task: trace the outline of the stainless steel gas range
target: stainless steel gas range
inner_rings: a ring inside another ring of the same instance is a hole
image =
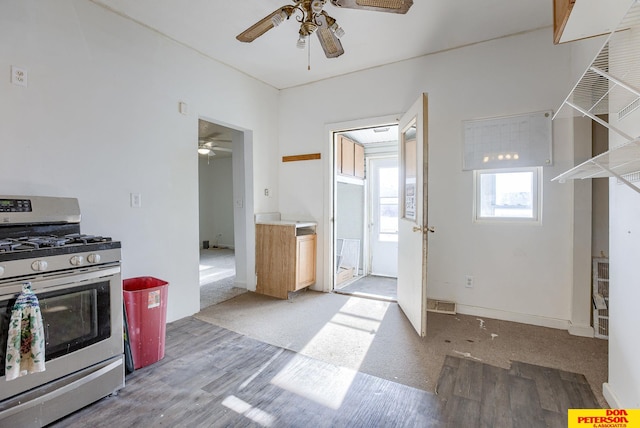
[[[80,234],[80,211],[77,199],[23,196],[0,196],[0,426],[39,427],[50,423],[124,387],[123,328],[120,243],[105,237]],[[44,371],[7,380],[5,366],[9,325],[12,309],[25,284],[29,284],[38,300],[44,329],[46,363]]]

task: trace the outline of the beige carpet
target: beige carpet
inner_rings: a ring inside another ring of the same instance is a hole
[[[428,313],[427,338],[419,338],[396,304],[387,302],[329,293],[308,291],[298,293],[289,300],[279,300],[249,292],[205,309],[195,316],[199,319],[274,345],[283,347],[317,359],[425,390],[433,392],[446,355],[464,357],[508,369],[512,360],[584,374],[601,405],[607,406],[602,394],[602,385],[607,379],[607,356],[608,342],[604,340],[571,336],[566,331],[471,316]]]

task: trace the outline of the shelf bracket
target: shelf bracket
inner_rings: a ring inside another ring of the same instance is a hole
[[[569,101],[565,101],[565,105],[566,104],[578,111],[584,115],[587,116],[601,125],[617,133],[628,141],[634,140],[634,138],[606,122],[595,115],[591,113]]]
[[[623,88],[637,96],[640,97],[640,91],[637,89],[627,84],[621,80],[602,70],[594,66],[590,66],[590,70],[597,74],[598,74],[612,82],[617,85]]]

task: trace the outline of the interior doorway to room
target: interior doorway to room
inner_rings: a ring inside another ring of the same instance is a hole
[[[246,291],[246,289],[235,287],[236,274],[234,200],[233,147],[234,135],[238,131],[200,119],[198,137],[199,219],[199,233],[200,255],[199,269],[200,301],[200,309],[220,302]]]
[[[336,256],[334,288],[336,292],[395,301],[397,297],[397,266],[398,196],[398,126],[393,124],[350,130],[334,134],[334,252]]]

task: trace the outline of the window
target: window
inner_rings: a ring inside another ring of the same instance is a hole
[[[397,242],[398,226],[398,167],[379,167],[378,186],[379,225],[379,232],[378,239],[381,241],[388,241]]]
[[[539,223],[541,217],[540,213],[541,189],[540,182],[543,170],[539,167],[528,168],[489,170],[474,170],[474,179],[475,194],[474,201],[474,221],[518,221]]]

